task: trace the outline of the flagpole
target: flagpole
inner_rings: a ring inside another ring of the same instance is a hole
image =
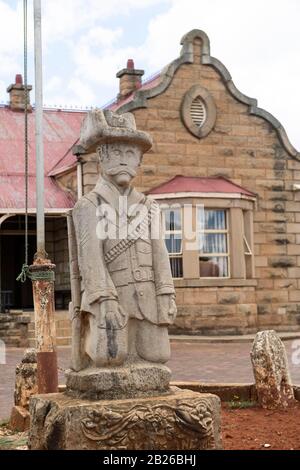
[[[42,59],[42,44],[41,21],[41,0],[34,0],[34,35],[35,65],[35,124],[36,146],[36,188],[37,210],[37,256],[41,258],[45,258],[45,227],[44,204],[44,159],[43,136],[43,88]]]

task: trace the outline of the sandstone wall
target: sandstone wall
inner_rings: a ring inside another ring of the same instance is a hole
[[[56,265],[56,283],[55,281],[56,290],[70,290],[69,258],[68,253],[68,246],[67,223],[66,218],[55,219],[54,244],[54,262]]]
[[[46,251],[48,254],[50,260],[56,265],[55,274],[55,290],[56,294],[55,298],[56,302],[56,308],[59,310],[68,308],[68,303],[70,299],[70,277],[69,262],[68,243],[67,222],[66,217],[55,218],[46,218]]]
[[[0,314],[0,341],[5,343],[5,347],[28,347],[29,343],[28,334],[28,327],[30,320],[29,315],[19,311],[11,311],[10,313]],[[1,348],[2,344],[1,342],[0,346]]]

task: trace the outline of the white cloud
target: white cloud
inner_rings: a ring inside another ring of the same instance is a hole
[[[45,100],[44,99],[45,106],[51,106],[67,107],[71,106],[86,107],[91,106],[95,103],[96,97],[92,89],[86,85],[86,83],[79,78],[72,77],[66,82],[57,76],[53,76],[48,80],[47,80],[44,88],[44,92]],[[49,96],[51,99],[49,102]]]
[[[147,76],[157,71],[179,55],[181,37],[190,30],[196,28],[203,29],[210,37],[212,55],[218,58],[229,70],[237,87],[244,93],[258,99],[259,104],[277,117],[285,127],[292,142],[300,149],[300,134],[298,130],[298,110],[300,106],[300,95],[298,91],[300,72],[300,37],[298,30],[300,11],[300,0],[255,0],[244,2],[236,0],[164,0],[43,0],[43,24],[45,79],[45,102],[61,104],[99,105],[115,97],[118,90],[118,81],[115,76],[117,71],[124,67],[128,58],[133,58],[137,67],[145,69]],[[0,80],[7,86],[22,69],[22,1],[0,0],[0,17],[5,19],[0,28]],[[163,4],[165,12],[153,16],[147,8],[148,22],[144,42],[133,44],[134,30],[130,32],[130,48],[126,27],[115,26],[116,20],[134,18],[138,11],[140,16],[146,7],[153,7]],[[57,69],[47,63],[48,58],[54,46],[64,51],[65,56],[57,55]],[[29,10],[30,48],[32,52],[32,10]],[[7,99],[5,90],[1,89],[0,99]],[[66,70],[70,77],[65,78]]]
[[[3,80],[0,80],[0,89],[4,89],[8,86],[6,84]],[[0,99],[0,104],[1,104],[6,101],[3,101],[5,100]]]
[[[170,0],[108,0],[51,0],[43,1],[43,8],[44,28],[45,38],[47,42],[58,41],[64,38],[73,37],[81,33],[83,29],[88,29],[100,22],[116,16],[133,14],[136,10],[162,3],[169,3]]]
[[[13,54],[22,50],[22,12],[18,4],[16,9],[11,8],[7,3],[1,0],[0,3],[0,16],[1,20],[0,37],[0,54],[7,54],[11,53]]]
[[[49,93],[57,91],[57,90],[62,88],[63,84],[63,80],[57,75],[55,75],[46,81],[44,89],[45,93]]]
[[[9,99],[6,90],[7,86],[14,82],[16,73],[23,73],[23,2],[19,0],[13,5],[9,1],[0,0],[0,17],[1,21],[0,36],[0,74],[1,82],[5,83],[5,85],[0,87],[0,99],[5,102]],[[29,47],[32,47],[33,41],[32,28],[29,24]],[[30,6],[28,12],[28,16],[32,15],[32,10]]]
[[[77,78],[72,78],[69,83],[68,86],[68,91],[72,92],[76,97],[77,98],[76,103],[80,105],[81,106],[87,105],[91,105],[96,102],[95,101],[96,97],[94,92],[88,87],[86,85],[81,79]]]
[[[1,20],[0,37],[0,53],[1,75],[1,81],[5,82],[5,89],[13,80],[15,74],[22,70],[22,66],[19,57],[22,50],[22,12],[19,6],[15,10],[12,8],[5,2],[1,0],[0,3],[0,16]],[[6,100],[4,93],[0,93],[1,99]]]
[[[70,47],[74,63],[76,67],[74,74],[89,81],[99,84],[109,85],[111,81],[110,71],[111,73],[111,63],[115,64],[118,53],[118,47],[114,48],[114,43],[122,36],[122,30],[119,28],[115,29],[111,29],[100,27],[95,27],[86,34],[81,36],[78,40],[69,45]]]
[[[99,53],[100,47],[108,47],[112,46],[115,41],[120,38],[123,32],[121,28],[113,29],[104,28],[99,26],[90,30],[88,33],[81,37],[78,46],[84,48],[97,48]],[[79,52],[80,54],[80,49]]]

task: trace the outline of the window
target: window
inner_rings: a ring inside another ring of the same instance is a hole
[[[221,177],[204,178],[177,176],[171,180],[173,184],[165,183],[161,187],[162,192],[157,192],[157,188],[153,194],[160,204],[162,217],[162,228],[165,234],[165,242],[169,255],[171,268],[173,276],[176,280],[175,285],[179,287],[191,286],[196,287],[238,286],[255,285],[254,241],[253,226],[255,203],[256,198],[255,194]]]
[[[173,278],[183,278],[182,246],[182,213],[181,209],[168,209],[163,211],[165,238],[166,245],[169,255],[172,274]]]
[[[203,207],[197,207],[197,231],[199,251],[199,273],[201,278],[226,278],[230,277],[229,266],[229,254],[228,231],[227,210],[204,209]]]

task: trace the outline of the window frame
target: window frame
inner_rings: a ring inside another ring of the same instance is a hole
[[[162,215],[162,221],[163,231],[164,241],[166,240],[166,236],[167,234],[171,235],[180,234],[181,236],[181,251],[179,252],[169,252],[168,249],[167,249],[168,253],[169,259],[179,259],[181,260],[182,268],[182,276],[180,277],[173,277],[173,275],[172,274],[173,279],[184,279],[183,262],[183,254],[184,250],[183,247],[184,243],[183,234],[183,208],[181,207],[178,207],[174,208],[165,208],[161,211]],[[180,222],[181,228],[180,230],[174,229],[176,230],[166,230],[166,211],[176,211],[177,209],[180,213]]]
[[[176,286],[190,285],[196,287],[216,287],[256,285],[257,282],[255,277],[254,226],[253,214],[256,207],[256,197],[243,197],[234,193],[229,195],[214,193],[209,194],[197,193],[171,193],[169,194],[158,194],[155,198],[160,205],[162,214],[168,206],[175,207],[182,210],[182,255],[182,277],[178,278],[173,278]],[[192,207],[192,225],[195,235],[197,232],[197,206],[202,205],[206,209],[217,210],[219,209],[227,211],[227,224],[228,236],[227,240],[229,251],[229,273],[230,277],[200,277],[199,262],[199,249],[187,249],[187,245],[191,243],[191,240],[185,236],[184,230],[185,216],[183,209],[185,205]],[[246,256],[244,253],[244,242],[243,237],[244,233],[247,234],[247,240],[250,245],[252,251],[252,255]]]
[[[215,229],[205,229],[205,227],[202,231],[199,229],[199,225],[198,214],[199,204],[195,206],[196,210],[196,216],[197,238],[199,233],[208,234],[226,234],[227,253],[201,253],[199,249],[198,250],[199,254],[198,258],[199,266],[199,279],[231,279],[231,257],[230,234],[230,218],[228,213],[228,209],[217,208],[209,207],[203,207],[203,211],[221,211],[225,213],[225,224],[226,228],[221,230]],[[212,276],[208,277],[204,276],[201,276],[200,267],[200,260],[201,256],[204,257],[210,258],[227,257],[227,266],[228,276],[217,276],[219,277]]]

